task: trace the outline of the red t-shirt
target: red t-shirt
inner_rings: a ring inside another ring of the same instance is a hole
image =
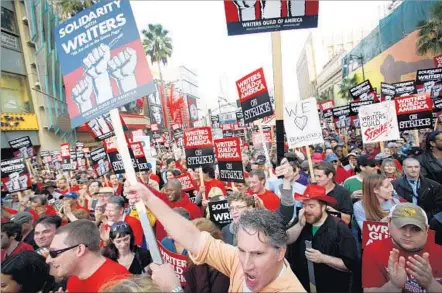
[[[106,260],[90,277],[81,280],[75,276],[70,277],[67,282],[67,292],[98,292],[102,286],[110,281],[118,280],[126,278],[130,275],[127,269],[123,266],[118,263],[106,258]]]
[[[263,201],[263,203],[265,208],[271,211],[277,211],[280,205],[280,200],[278,196],[274,193],[268,190],[264,190],[266,191],[262,194],[257,196]],[[250,191],[249,190],[249,194],[251,195],[255,194]]]
[[[80,186],[78,185],[74,185],[76,186],[73,186],[70,188],[71,192],[79,192],[80,190]]]
[[[210,192],[210,191],[213,187],[217,187],[221,189],[223,193],[223,195],[227,195],[227,190],[226,192],[225,186],[223,182],[216,179],[212,179],[211,181],[204,181],[205,191],[206,197]]]
[[[8,257],[18,254],[23,251],[28,251],[28,250],[32,251],[34,250],[32,246],[31,245],[24,242],[19,242],[19,243],[15,249],[7,256],[6,255],[6,251],[3,249],[1,249],[1,262],[2,262]]]
[[[159,185],[160,181],[160,177],[157,175],[152,173],[152,174],[149,175],[149,179],[152,180],[156,181]]]
[[[165,202],[169,207],[173,208],[178,207],[182,207],[188,211],[190,215],[191,220],[202,217],[201,211],[195,203],[191,202],[187,194],[182,193],[182,200],[175,202],[171,202],[165,194],[152,188],[148,187],[151,192],[156,196]],[[167,234],[164,229],[163,225],[158,221],[156,223],[155,235],[156,233],[156,239],[162,239],[167,236]]]
[[[350,177],[348,172],[343,168],[342,167],[338,167],[336,171],[335,178],[335,182],[338,184],[343,184],[343,183],[346,179]]]
[[[376,241],[366,247],[363,253],[362,268],[362,282],[363,288],[381,287],[390,280],[387,270],[390,251],[394,248],[398,249],[400,253],[400,256],[404,256],[407,261],[409,256],[416,254],[422,256],[424,252],[428,252],[433,273],[433,277],[440,281],[441,276],[442,278],[442,258],[439,256],[442,255],[442,247],[428,240],[423,250],[418,253],[406,253],[394,245],[391,238],[388,238]],[[424,292],[424,289],[420,287],[418,283],[408,276],[408,279],[402,292]]]
[[[57,215],[57,213],[56,211],[51,205],[47,204],[46,206],[46,210],[45,215]],[[34,211],[36,210],[30,209],[28,212],[33,216],[33,220],[36,221],[39,217],[39,215]]]
[[[125,222],[130,226],[132,230],[134,235],[135,245],[140,246],[142,245],[143,239],[143,229],[141,223],[137,218],[127,215],[126,215],[124,219]]]

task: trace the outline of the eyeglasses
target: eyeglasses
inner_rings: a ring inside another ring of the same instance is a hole
[[[339,161],[335,160],[331,162],[334,164],[337,164],[338,162]]]
[[[247,207],[248,206],[231,206],[233,207],[229,207],[229,211],[239,211]]]
[[[126,230],[129,226],[126,222],[122,222],[120,223],[116,223],[112,225],[111,230],[113,232],[114,232],[122,228],[126,228]]]
[[[61,254],[67,251],[77,247],[81,245],[82,244],[78,244],[76,245],[62,249],[58,250],[51,250],[49,251],[49,255],[51,258],[55,258],[59,256]],[[88,247],[86,244],[85,247]]]

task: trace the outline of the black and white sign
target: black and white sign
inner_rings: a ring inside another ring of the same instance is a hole
[[[217,225],[220,229],[225,226],[231,223],[232,221],[229,210],[229,205],[227,200],[220,200],[222,201],[210,202],[208,203],[210,215],[210,220]]]

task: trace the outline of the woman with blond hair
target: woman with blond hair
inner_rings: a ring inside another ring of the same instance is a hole
[[[401,176],[401,172],[399,171],[397,167],[394,159],[388,158],[384,160],[383,161],[381,167],[381,171],[383,175],[391,181],[396,179],[400,177]]]
[[[363,222],[366,221],[382,221],[388,216],[389,210],[399,202],[399,200],[393,197],[393,187],[389,179],[385,175],[373,174],[364,179],[363,184],[363,195],[362,199],[354,204],[354,216],[361,231],[362,230]]]

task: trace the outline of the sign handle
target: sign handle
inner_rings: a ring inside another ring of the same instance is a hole
[[[313,164],[311,157],[309,146],[305,146],[306,154],[308,159],[308,163],[310,172],[311,182],[314,183],[315,183],[315,179],[314,175]]]
[[[118,109],[114,109],[110,111],[110,115],[114,130],[115,133],[118,150],[123,162],[127,180],[129,181],[130,185],[135,185],[137,182],[136,174],[132,164],[132,160],[130,156],[128,146],[125,137]],[[153,231],[147,216],[146,208],[140,200],[136,205],[136,209],[139,216],[140,221],[142,225],[144,233],[150,252],[153,261],[157,264],[161,264],[163,263],[161,255],[159,251],[156,239]]]
[[[414,143],[416,147],[419,147],[420,144],[419,133],[417,129],[414,129],[413,132],[414,137],[415,141]]]
[[[200,182],[200,186],[204,186],[204,181],[202,167],[199,168]],[[202,198],[205,200],[207,200],[206,196],[206,192],[203,192],[202,194]]]
[[[434,127],[434,131],[438,130],[437,129],[438,123],[439,118],[437,116]]]
[[[283,95],[283,82],[282,65],[281,42],[281,36],[279,31],[274,31],[276,32],[271,32],[272,50],[273,76],[274,89],[275,111],[276,142],[277,156],[277,163],[279,163],[284,156],[284,134],[283,111],[283,106],[284,102]]]
[[[381,153],[384,153],[385,146],[383,141],[379,143],[380,145],[380,149]]]

